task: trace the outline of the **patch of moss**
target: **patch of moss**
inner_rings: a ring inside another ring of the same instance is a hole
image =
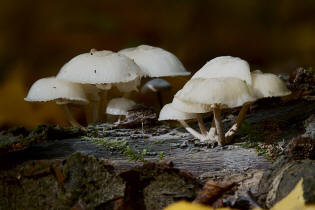
[[[253,148],[258,152],[256,153],[260,156],[264,156],[266,159],[271,160],[271,158],[268,154],[268,150],[264,147],[260,147],[262,146],[256,141],[250,141],[246,140],[248,141],[241,142],[238,144],[244,148]]]
[[[243,140],[254,141],[258,141],[264,139],[265,135],[266,134],[260,131],[260,130],[253,126],[247,121],[244,121],[241,126],[236,136],[242,139]]]
[[[159,160],[164,160],[165,156],[165,154],[162,150],[159,154]]]
[[[125,140],[110,140],[106,138],[87,137],[83,137],[83,140],[90,141],[95,143],[107,149],[111,150],[115,150],[119,152],[121,154],[127,157],[128,157],[129,160],[136,161],[145,161],[144,157],[145,157],[148,151],[148,149],[144,149],[140,152],[134,149],[129,146],[127,141]]]

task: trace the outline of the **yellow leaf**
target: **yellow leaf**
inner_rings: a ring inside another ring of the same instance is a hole
[[[165,210],[213,210],[213,208],[209,206],[199,205],[201,204],[190,203],[186,201],[180,201],[173,204],[172,204],[164,209]],[[231,208],[218,208],[215,210],[231,210]]]
[[[270,209],[274,210],[315,210],[315,205],[305,205],[305,201],[303,195],[303,188],[302,184],[303,180],[302,178],[297,184],[293,190],[284,198],[282,200],[275,204],[275,206]]]

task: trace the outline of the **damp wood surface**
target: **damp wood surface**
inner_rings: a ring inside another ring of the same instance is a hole
[[[237,136],[234,144],[221,147],[210,148],[201,144],[182,128],[171,126],[167,124],[157,125],[153,127],[135,128],[112,128],[111,124],[100,124],[90,127],[88,132],[93,132],[92,138],[104,138],[108,140],[125,140],[130,147],[140,152],[146,150],[146,154],[143,158],[147,161],[159,161],[162,155],[162,159],[172,161],[176,167],[191,173],[198,177],[207,174],[211,174],[214,176],[222,174],[240,173],[250,169],[256,169],[263,170],[269,167],[270,162],[263,156],[258,155],[254,148],[244,148],[242,144],[242,136]],[[0,157],[0,162],[4,162],[47,159],[61,159],[66,157],[75,152],[80,152],[87,155],[95,155],[96,157],[108,159],[115,166],[115,170],[120,171],[143,163],[140,161],[131,161],[124,155],[114,149],[102,147],[93,142],[77,137],[63,139],[53,140],[33,145],[21,151],[9,153]],[[266,107],[260,105],[250,113],[246,117],[245,121],[249,122],[252,129],[256,129],[258,124],[259,129],[266,122],[272,126],[273,121],[279,126],[284,125],[278,129],[283,129],[276,139],[285,140],[297,136],[301,130],[297,128],[310,115],[314,112],[314,102],[300,101],[294,101],[279,105],[280,101],[266,101]],[[225,127],[230,126],[234,119],[233,117],[224,121]],[[210,122],[205,122],[208,127]],[[269,135],[273,135],[273,130]]]

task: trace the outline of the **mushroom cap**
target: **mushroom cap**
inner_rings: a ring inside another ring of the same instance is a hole
[[[220,78],[204,79],[198,78],[200,79],[193,79],[189,80],[181,90],[176,93],[175,97],[185,102],[192,103],[206,104],[213,105],[217,105],[221,108],[232,108],[240,106],[247,102],[251,102],[257,99],[251,95],[250,89],[247,85],[246,82],[236,78]]]
[[[146,76],[152,77],[175,76],[181,76],[190,75],[190,72],[187,72],[185,68],[179,59],[173,54],[161,48],[145,45],[141,45],[137,47],[124,49],[119,51],[118,53],[123,54],[134,60],[140,67]]]
[[[137,104],[133,101],[132,100],[121,97],[119,98],[115,98],[109,101],[108,106],[107,104],[106,112],[107,114],[116,115],[126,115],[128,110],[129,110],[134,106]]]
[[[67,63],[62,67],[57,76],[57,78],[72,82],[87,84],[102,84],[109,83],[128,82],[135,79],[139,76],[143,76],[143,73],[138,65],[134,61],[127,57],[121,54],[115,53],[108,51],[105,50],[101,51],[92,51],[88,53],[81,54],[73,58]]]
[[[171,84],[165,80],[160,78],[155,78],[145,83],[142,87],[141,91],[142,93],[155,92],[159,92],[165,90],[167,90],[171,88]]]
[[[81,85],[61,80],[54,77],[50,77],[46,78],[43,78],[36,81],[31,87],[26,98],[24,98],[25,101],[38,102],[55,101],[60,104],[71,103],[81,104],[85,104],[89,103],[88,99],[87,99],[83,89]]]
[[[183,101],[179,99],[176,97],[174,97],[172,102],[172,106],[175,107],[176,107],[176,109],[182,112],[191,113],[206,113],[212,111],[211,105],[207,104],[202,104],[189,102]]]
[[[252,81],[251,77],[249,64],[244,60],[241,59],[237,57],[227,56],[221,56],[213,59],[209,61],[198,71],[194,74],[192,78],[194,79],[199,78],[205,78],[203,79],[212,78],[221,78],[232,77],[237,78],[241,80],[245,80],[248,85],[251,85]]]
[[[159,119],[158,119],[159,121],[164,120],[186,120],[195,119],[197,118],[197,114],[192,113],[188,113],[182,112],[174,108],[173,104],[169,103],[171,104],[168,104],[164,105],[160,112]]]
[[[259,70],[258,70],[251,72],[252,80],[252,85],[251,85],[253,93],[257,98],[272,97],[276,97],[285,96],[291,94],[291,92],[286,86],[284,82],[279,77],[274,74],[270,73],[264,73]]]

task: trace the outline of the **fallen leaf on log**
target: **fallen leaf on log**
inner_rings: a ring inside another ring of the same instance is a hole
[[[193,202],[195,203],[204,204],[210,205],[223,195],[223,193],[235,186],[235,183],[221,184],[216,183],[211,180],[209,180],[204,186],[201,191]]]

